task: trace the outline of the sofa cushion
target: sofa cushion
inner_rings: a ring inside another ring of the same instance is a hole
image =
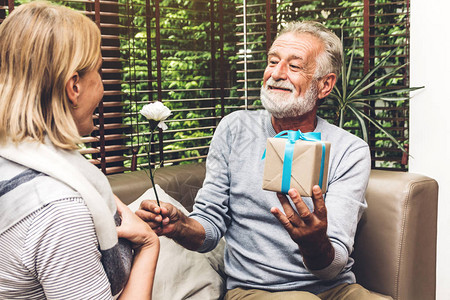
[[[225,292],[225,280],[223,274],[223,265],[224,241],[223,239],[213,251],[206,253],[200,253],[188,250],[179,245],[172,240],[165,237],[160,237],[160,242],[161,248],[156,270],[152,299],[195,299],[201,300],[216,299],[221,299]],[[170,203],[186,214],[189,212],[177,201],[169,195],[156,184],[157,191],[160,201]],[[136,211],[143,200],[148,199],[155,199],[153,188],[148,190],[129,206],[132,211]]]

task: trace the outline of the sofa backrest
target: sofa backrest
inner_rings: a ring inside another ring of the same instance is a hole
[[[395,300],[435,300],[436,260],[437,208],[438,200],[438,186],[436,181],[426,176],[410,173],[392,171],[372,170],[366,194],[368,206],[358,226],[353,255],[355,261],[354,270],[358,283],[371,290],[392,296]]]
[[[353,267],[358,283],[371,290],[391,296],[396,300],[430,300],[435,298],[436,262],[436,239],[438,187],[436,181],[425,176],[410,173],[391,171],[372,170],[366,194],[368,206],[358,226],[353,255],[356,263]],[[202,185],[205,174],[205,163],[200,163],[160,168],[155,173],[155,182],[170,195],[181,203],[188,211],[192,210],[195,196]],[[116,195],[127,204],[135,200],[152,185],[144,170],[122,174],[109,175],[108,178]]]
[[[157,184],[172,197],[178,201],[189,211],[191,211],[197,193],[203,183],[206,171],[205,167],[205,163],[194,163],[174,166],[164,167],[156,170],[154,174],[155,178],[155,184]],[[131,203],[144,193],[148,189],[152,187],[150,179],[143,170],[126,173],[109,175],[107,177],[112,187],[114,193],[126,204]]]

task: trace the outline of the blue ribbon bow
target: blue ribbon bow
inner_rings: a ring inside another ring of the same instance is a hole
[[[285,138],[287,139],[285,147],[282,178],[281,193],[287,194],[290,188],[294,147],[296,141],[301,140],[317,142],[321,142],[322,146],[321,166],[320,168],[319,185],[322,189],[324,166],[326,148],[325,143],[321,141],[321,132],[314,132],[302,133],[300,130],[296,131],[290,130],[286,130],[281,132],[274,136],[274,138]],[[262,158],[263,160],[265,157],[265,151]]]

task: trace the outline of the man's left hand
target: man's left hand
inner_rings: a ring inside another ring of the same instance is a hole
[[[312,213],[304,202],[296,189],[290,189],[288,193],[294,204],[298,212],[296,212],[285,195],[280,193],[276,193],[279,199],[285,213],[284,215],[276,206],[271,209],[272,214],[277,218],[287,231],[291,237],[293,241],[297,243],[303,256],[305,265],[312,270],[316,270],[324,268],[330,264],[334,258],[334,249],[327,235],[327,212],[320,186],[313,186],[313,198],[314,210]]]

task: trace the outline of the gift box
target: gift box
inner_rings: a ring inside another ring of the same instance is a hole
[[[322,192],[326,193],[330,149],[331,145],[329,142],[320,140],[320,133],[302,133],[299,131],[284,131],[272,138],[268,138],[265,156],[265,162],[263,178],[263,189],[273,191],[285,193],[291,188],[297,189],[301,196],[312,197],[312,188],[315,184],[321,186]]]

